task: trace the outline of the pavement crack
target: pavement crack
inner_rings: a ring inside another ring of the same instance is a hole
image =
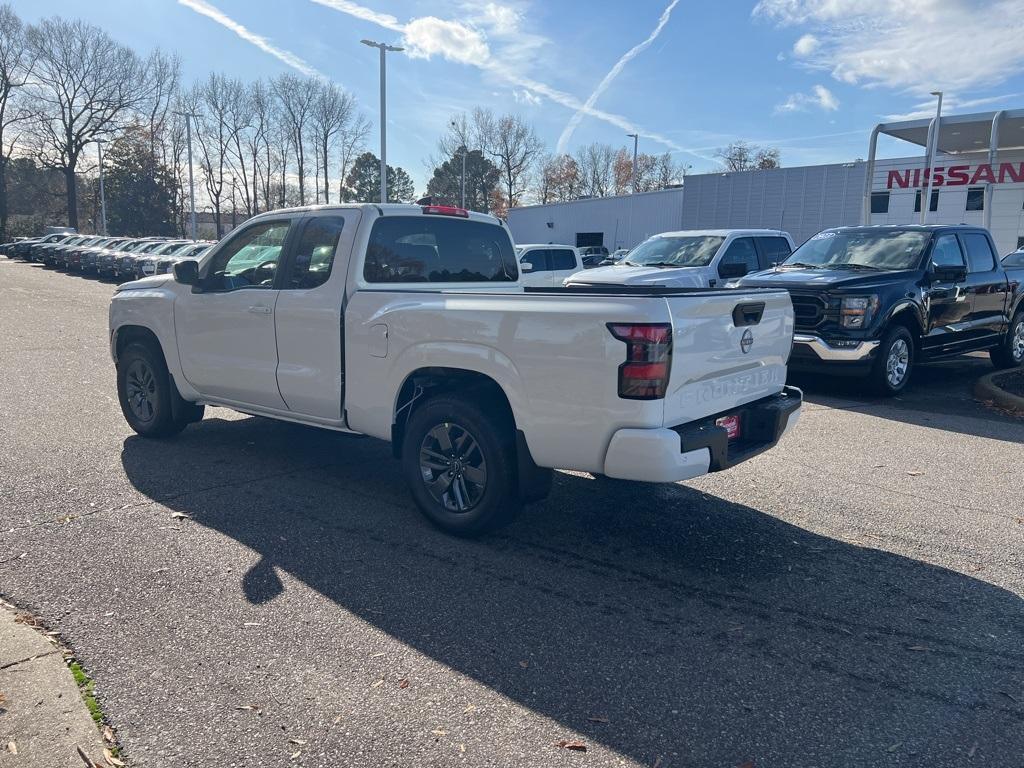
[[[5,670],[9,668],[34,661],[38,659],[54,655],[61,652],[57,650],[52,650],[45,653],[35,655],[18,660],[0,664],[0,670]]]

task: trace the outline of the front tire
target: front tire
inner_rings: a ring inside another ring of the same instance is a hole
[[[412,414],[406,427],[402,447],[403,471],[417,506],[435,526],[454,536],[472,537],[496,530],[510,523],[523,507],[516,494],[514,431],[511,419],[492,408],[485,411],[480,402],[449,395],[439,395],[429,400]]]
[[[117,389],[122,412],[130,427],[138,434],[144,437],[160,438],[172,436],[181,432],[191,421],[189,414],[183,413],[176,415],[172,400],[178,394],[173,389],[171,380],[161,353],[148,344],[130,343],[120,355],[117,366]]]
[[[881,396],[895,396],[906,389],[911,379],[915,357],[914,341],[908,329],[901,325],[895,325],[885,334],[880,345],[869,377],[874,391]]]
[[[1007,369],[1021,366],[1024,362],[1024,310],[1018,310],[1013,317],[1006,335],[997,347],[990,350],[990,355],[993,365],[999,369]]]

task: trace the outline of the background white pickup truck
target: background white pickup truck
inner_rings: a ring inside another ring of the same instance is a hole
[[[798,417],[802,395],[784,384],[793,331],[792,307],[786,291],[672,290],[647,288],[522,289],[509,232],[498,219],[451,208],[398,205],[358,205],[273,211],[251,219],[215,246],[200,262],[179,262],[169,274],[120,285],[110,305],[110,341],[122,410],[130,426],[142,436],[169,436],[202,417],[204,404],[226,406],[242,412],[391,440],[419,508],[437,525],[459,535],[473,535],[508,522],[523,503],[546,495],[552,468],[575,469],[620,479],[661,482],[682,480],[726,468],[774,445]]]
[[[579,272],[564,281],[566,285],[579,284],[656,285],[670,287],[720,287],[749,273],[768,269],[785,260],[795,248],[791,235],[779,230],[749,229],[695,230],[660,233],[649,238],[630,251],[624,259],[613,265]]]

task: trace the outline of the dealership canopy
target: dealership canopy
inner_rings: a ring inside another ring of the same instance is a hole
[[[932,156],[933,150],[949,155],[988,152],[988,162],[993,165],[998,161],[998,151],[1024,148],[1024,110],[1019,109],[932,118],[879,124],[873,130],[870,139],[864,197],[864,222],[870,221],[870,207],[871,185],[875,168],[875,160],[878,136],[884,135],[899,139],[926,148],[926,156]],[[985,205],[985,226],[989,225],[991,206]],[[986,185],[986,199],[991,196],[991,185]]]

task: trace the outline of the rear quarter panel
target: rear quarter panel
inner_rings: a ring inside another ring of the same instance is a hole
[[[352,294],[346,312],[346,407],[349,427],[355,430],[389,440],[398,394],[407,377],[419,368],[439,366],[458,368],[484,373],[500,385],[508,398],[519,429],[523,431],[534,459],[542,466],[600,472],[612,433],[622,427],[661,427],[664,415],[663,401],[622,400],[618,396],[618,366],[625,360],[626,344],[613,338],[605,325],[609,322],[669,322],[665,299],[629,297],[568,297],[534,294],[474,294],[363,290]]]

